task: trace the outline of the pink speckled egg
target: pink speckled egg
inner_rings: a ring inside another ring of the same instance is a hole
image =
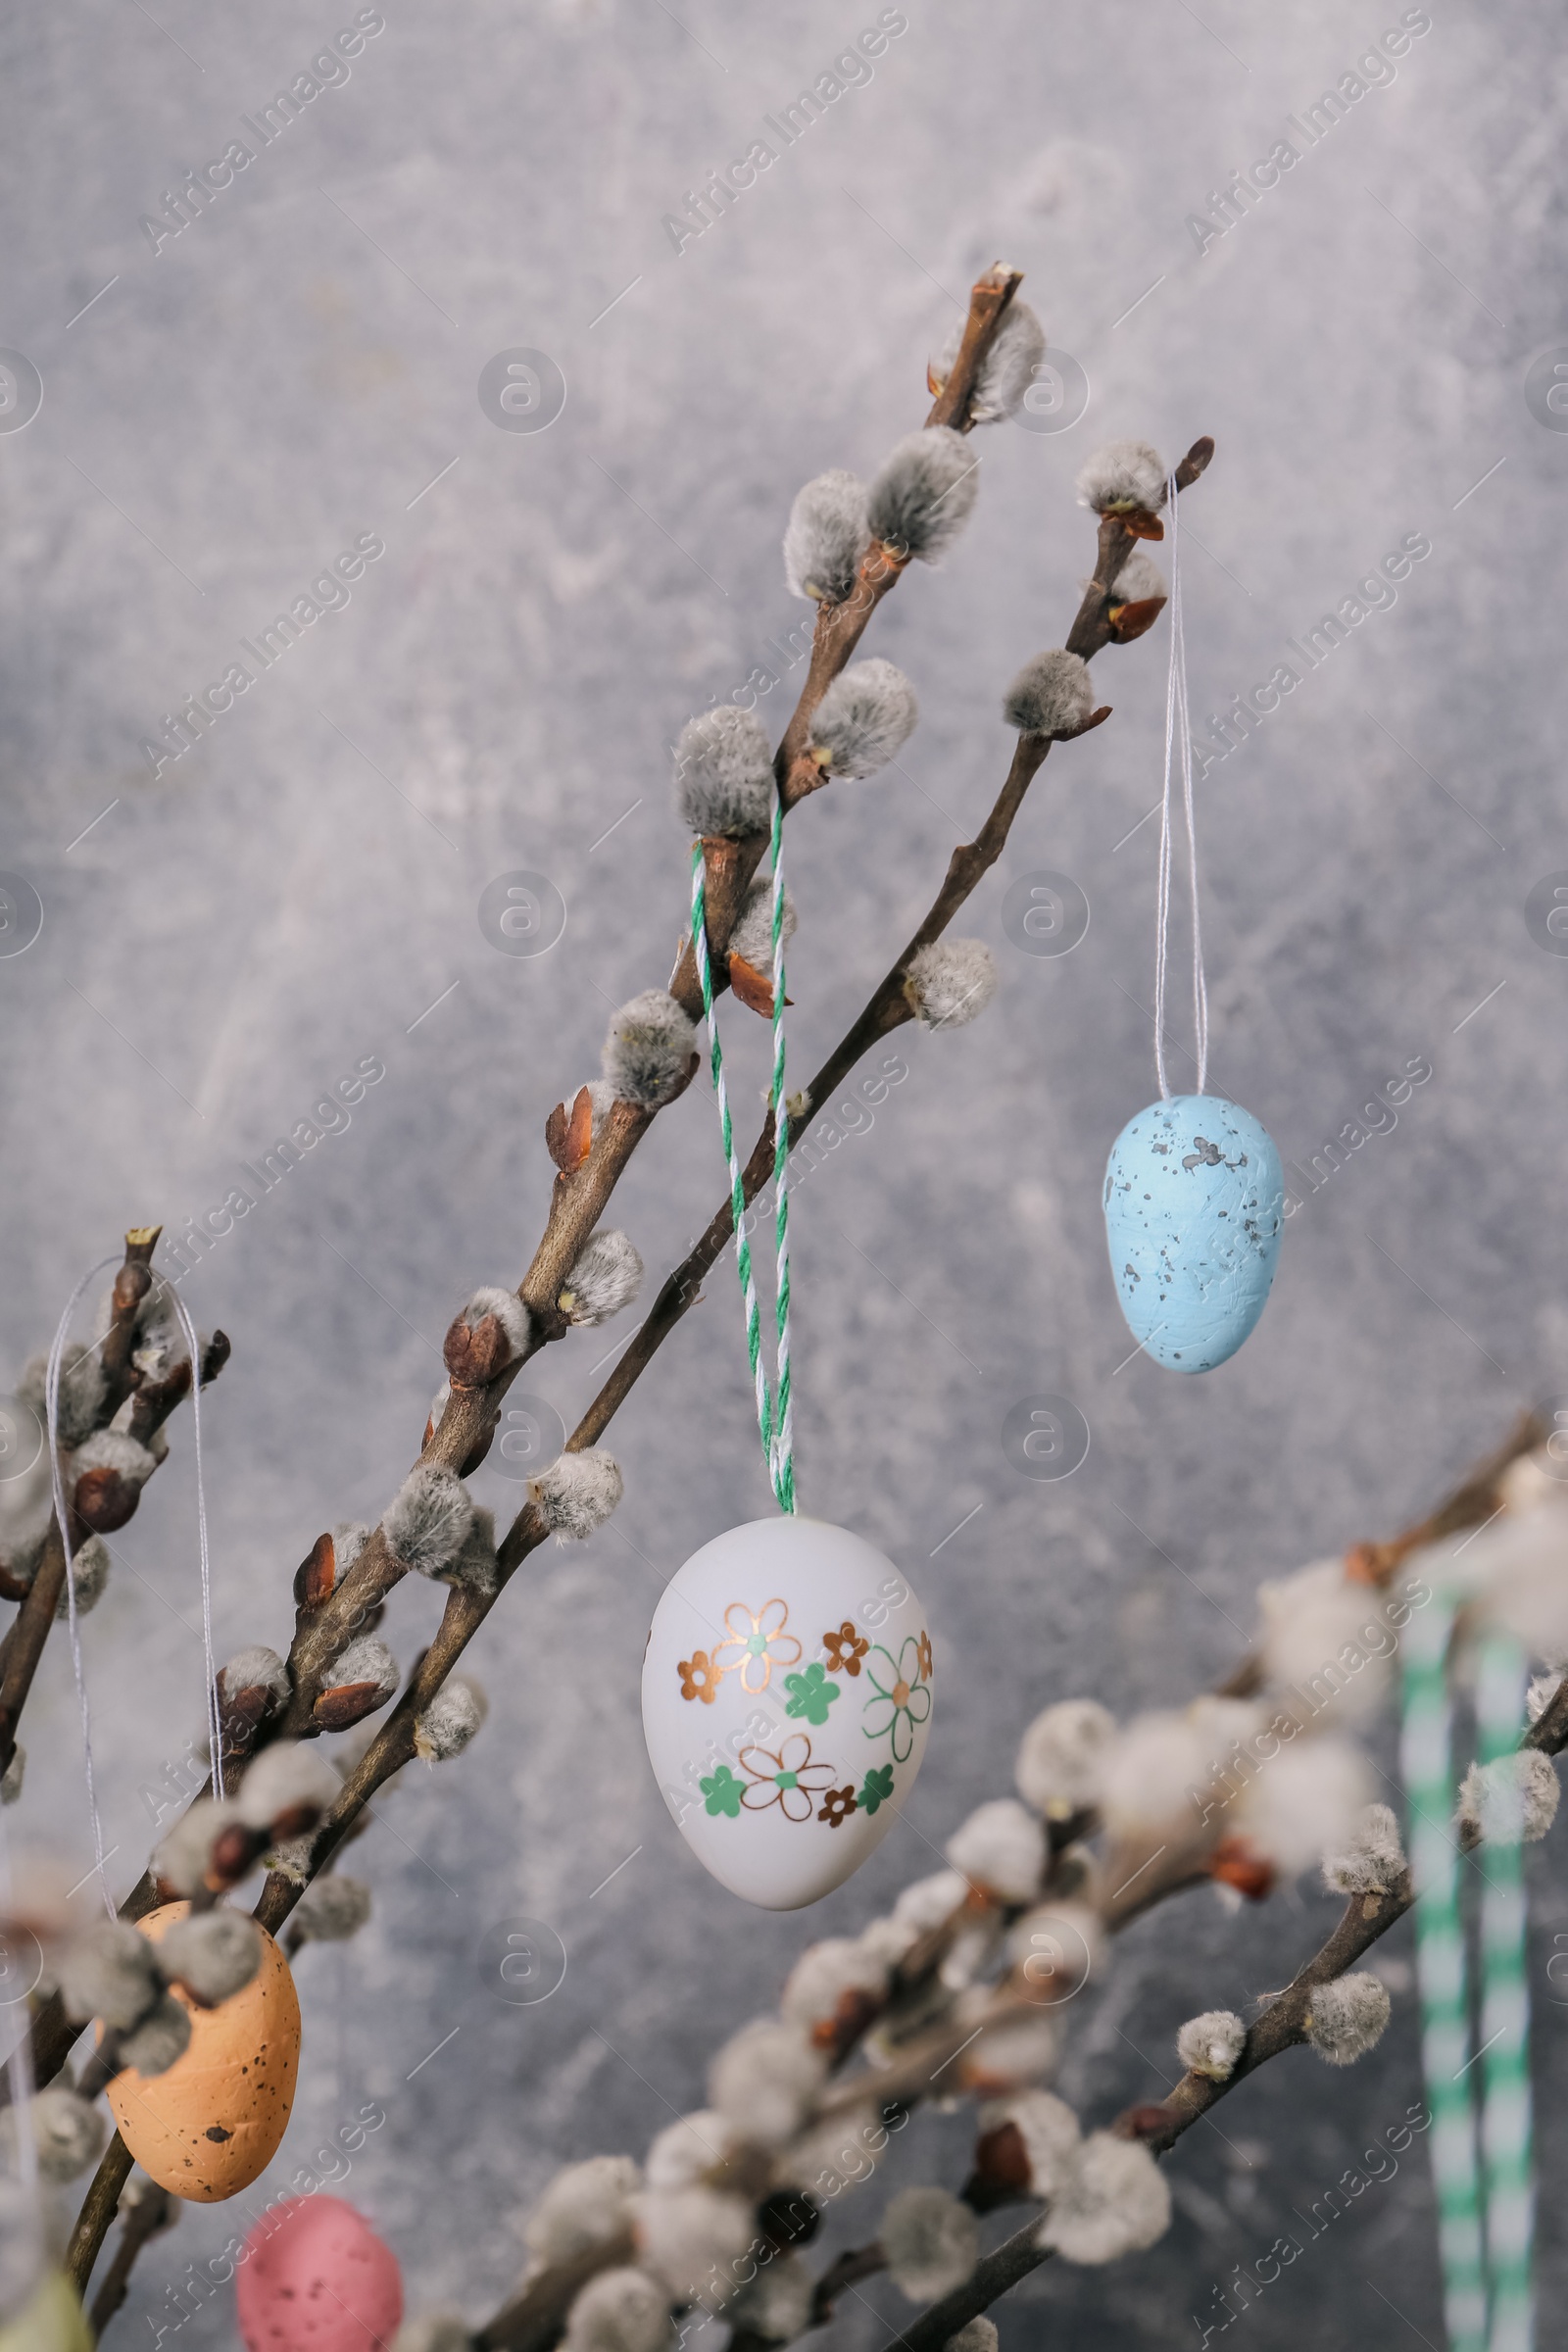
[[[318,2192],[277,2206],[248,2236],[236,2278],[237,2318],[247,2352],[389,2352],[403,2314],[403,2288],[398,2261],[355,2208],[340,2199]]]

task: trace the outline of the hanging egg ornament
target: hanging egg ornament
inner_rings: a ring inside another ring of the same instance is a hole
[[[261,1967],[252,1982],[214,2009],[198,2008],[176,1984],[172,1991],[191,2015],[192,2034],[185,2053],[164,2074],[148,2077],[129,2067],[114,2077],[106,2093],[130,2156],[163,2187],[183,2200],[221,2202],[252,2183],[275,2155],[289,2120],[301,2049],[301,2011],[288,1964],[271,1936],[258,1928],[264,1948]],[[191,1908],[177,1901],[157,1908],[136,1924],[155,1942]]]
[[[1145,1351],[1168,1369],[1206,1372],[1234,1354],[1255,1327],[1269,1296],[1284,1227],[1284,1183],[1278,1152],[1264,1128],[1250,1113],[1217,1097],[1201,1094],[1157,1101],[1127,1124],[1111,1151],[1105,1176],[1104,1210],[1111,1267],[1126,1324]]]
[[[812,1903],[844,1882],[881,1842],[909,1794],[922,1760],[932,1712],[932,1647],[922,1608],[905,1579],[884,1555],[852,1532],[805,1516],[783,1515],[736,1528],[707,1544],[670,1579],[655,1614],[645,1655],[642,1690],[645,1737],[655,1775],[683,1838],[707,1870],[734,1893],[762,1908],[785,1911]]]
[[[354,2207],[340,2198],[318,2192],[283,2203],[257,2225],[245,2242],[236,2280],[237,2319],[247,2352],[386,2352],[399,2328],[405,2307],[401,2272],[395,2256]]]

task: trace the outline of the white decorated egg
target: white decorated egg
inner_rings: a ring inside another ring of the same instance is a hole
[[[700,1548],[670,1580],[655,1613],[645,1655],[641,1700],[648,1752],[662,1792],[688,1845],[716,1880],[753,1904],[781,1911],[811,1903],[844,1882],[883,1839],[909,1792],[922,1760],[932,1709],[932,1647],[923,1613],[906,1581],[883,1554],[849,1531],[800,1515],[782,1515],[733,1529]]]
[[[1147,1352],[1169,1369],[1200,1373],[1222,1363],[1240,1348],[1255,1326],[1269,1295],[1284,1226],[1284,1185],[1279,1153],[1254,1116],[1218,1097],[1186,1095],[1155,1102],[1126,1125],[1110,1152],[1104,1187],[1106,1233],[1117,1295],[1130,1330]]]

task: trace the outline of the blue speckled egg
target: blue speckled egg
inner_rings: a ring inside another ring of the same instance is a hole
[[[1259,1319],[1271,1287],[1283,1230],[1284,1189],[1280,1157],[1264,1127],[1249,1112],[1222,1099],[1204,1095],[1158,1101],[1130,1121],[1111,1150],[1103,1188],[1107,1242],[1118,1298],[1129,1328],[1146,1351],[1168,1369],[1200,1373],[1221,1364],[1241,1347]]]

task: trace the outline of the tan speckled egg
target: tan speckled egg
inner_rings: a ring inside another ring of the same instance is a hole
[[[176,1986],[174,1995],[191,2014],[192,2037],[184,2055],[162,2076],[148,2077],[129,2067],[114,2078],[107,2094],[130,2155],[161,2186],[184,2200],[222,2202],[255,2181],[280,2145],[291,2110],[301,2047],[301,2012],[288,1964],[273,1939],[261,1930],[264,1951],[261,1969],[249,1985],[213,2010],[198,2009]],[[155,1942],[190,1909],[183,1900],[157,1908],[137,1924]]]

